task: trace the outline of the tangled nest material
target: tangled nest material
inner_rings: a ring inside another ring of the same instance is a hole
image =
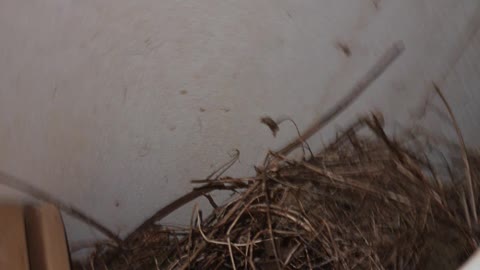
[[[460,141],[459,146],[448,143],[441,143],[424,132],[409,130],[404,136],[389,138],[384,131],[382,118],[377,114],[361,118],[338,135],[335,141],[316,154],[312,153],[305,141],[351,104],[404,50],[402,41],[393,44],[370,70],[354,86],[349,93],[321,118],[280,151],[269,153],[254,177],[238,178],[211,176],[204,180],[192,181],[200,186],[161,209],[125,238],[121,239],[107,228],[77,209],[65,205],[44,193],[17,181],[7,183],[60,206],[62,210],[92,226],[111,239],[115,245],[99,245],[85,268],[92,270],[161,269],[410,269],[455,269],[478,247],[479,233],[477,210],[479,189],[480,155],[467,150],[451,110],[439,88],[434,83],[434,88],[445,104]],[[199,196],[205,196],[215,209],[205,219],[196,205],[189,228],[183,229],[165,227],[157,224],[163,218]],[[228,203],[218,206],[208,193],[220,190],[235,191]],[[288,158],[288,153],[302,145],[304,156],[300,161]],[[276,134],[279,122],[263,117],[262,121]],[[219,170],[218,175],[222,175],[236,160],[232,160]],[[461,153],[461,162],[449,151],[453,148],[455,153]]]
[[[195,191],[206,194],[213,190],[237,190],[228,202],[220,206],[212,202],[216,209],[204,219],[200,210],[195,207],[190,228],[185,230],[173,229],[151,224],[138,231],[124,242],[127,247],[96,254],[91,260],[91,268],[112,270],[125,269],[455,269],[473,252],[478,242],[476,206],[478,202],[478,177],[480,156],[468,152],[470,171],[465,171],[462,162],[448,159],[441,153],[450,146],[442,146],[426,135],[408,134],[396,139],[389,138],[384,132],[381,119],[375,115],[360,119],[337,136],[336,140],[318,153],[300,161],[292,160],[278,153],[270,152],[262,168],[257,168],[257,176],[244,178],[223,177],[196,181],[200,186]]]

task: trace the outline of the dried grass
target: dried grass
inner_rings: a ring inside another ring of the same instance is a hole
[[[480,155],[467,150],[450,107],[439,89],[435,88],[445,105],[459,137],[460,146],[456,146],[463,162],[456,162],[457,157],[445,154],[441,150],[451,148],[453,143],[447,142],[443,145],[422,130],[407,130],[404,136],[393,139],[384,132],[382,116],[375,114],[360,119],[338,135],[335,141],[314,155],[305,142],[352,103],[404,50],[403,42],[397,42],[382,55],[377,63],[354,86],[349,93],[293,141],[278,151],[270,152],[255,176],[243,178],[220,177],[236,160],[239,154],[205,179],[191,181],[200,186],[169,204],[157,212],[117,245],[99,249],[91,258],[87,268],[115,270],[138,269],[397,269],[456,269],[478,246],[479,225],[477,215],[480,163]],[[156,224],[166,216],[199,196],[205,196],[215,210],[204,219],[197,205],[193,210],[190,227],[183,229],[168,229]],[[227,203],[218,206],[208,194],[216,190],[234,190],[234,194]],[[267,116],[260,120],[271,129],[274,136],[279,130],[279,123],[290,118],[275,121]],[[305,157],[300,161],[288,158],[288,153],[300,146]]]
[[[469,172],[445,158],[438,162],[439,145],[432,146],[425,134],[413,134],[393,140],[386,135],[376,115],[361,119],[337,136],[336,140],[314,156],[299,161],[293,160],[276,152],[270,152],[262,169],[257,167],[257,176],[246,178],[219,177],[194,182],[203,184],[196,192],[224,189],[239,191],[226,203],[218,207],[205,219],[197,206],[193,211],[191,227],[182,230],[178,229],[169,230],[150,222],[125,240],[125,247],[97,253],[91,260],[95,269],[121,270],[128,269],[455,269],[474,251],[478,242],[478,224],[470,225],[475,218],[477,198],[472,199],[470,194],[478,194],[479,156],[468,151]],[[465,195],[465,177],[471,173],[472,190]]]

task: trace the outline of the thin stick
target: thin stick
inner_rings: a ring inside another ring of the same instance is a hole
[[[211,239],[206,235],[202,228],[200,216],[198,208],[198,206],[195,206],[195,209],[197,217],[197,226],[200,233],[200,234],[205,241],[206,242],[213,244],[220,245],[228,246],[241,247],[245,247],[252,244],[256,244],[266,241],[264,240],[257,240],[252,242],[242,243],[232,243]]]
[[[211,195],[207,193],[205,193],[204,196],[209,202],[211,205],[213,209],[217,209],[218,207],[218,206],[215,202]]]
[[[374,81],[399,57],[404,50],[404,45],[402,41],[398,41],[382,55],[375,65],[356,83],[347,96],[342,99],[330,110],[322,117],[311,125],[300,137],[296,139],[280,150],[278,152],[283,155],[287,155],[317,132],[339,114],[342,112],[366,90],[371,84]]]
[[[186,194],[178,198],[164,207],[159,210],[146,220],[126,237],[127,242],[133,238],[137,233],[142,231],[149,227],[156,222],[161,220],[176,210],[197,198],[205,194],[214,190],[221,190],[225,189],[229,190],[232,189],[223,185],[207,185],[194,190],[193,190]]]
[[[476,210],[476,205],[474,192],[473,187],[472,176],[470,168],[470,164],[468,158],[465,142],[457,121],[449,104],[439,87],[433,82],[433,87],[441,99],[447,110],[452,120],[453,125],[457,134],[459,142],[460,142],[462,158],[465,166],[465,171],[467,182],[469,201],[474,223],[478,223],[478,218]]]
[[[247,245],[247,247],[245,249],[245,255],[246,253],[245,259],[244,266],[245,264],[244,268],[245,270],[248,269],[249,264],[248,260],[249,256],[249,251],[250,245]],[[249,244],[249,243],[251,239],[251,231],[249,228],[248,231],[247,244]]]
[[[231,159],[214,171],[205,179],[210,180],[215,176],[216,175],[217,175],[214,179],[216,180],[234,164],[238,161],[240,155],[240,151],[238,149],[234,149],[235,152],[236,153],[231,155]]]
[[[308,251],[308,249],[304,244],[304,249],[306,256],[307,265],[308,265],[310,270],[314,269],[313,268],[311,263],[310,258]]]
[[[73,217],[94,228],[109,238],[117,243],[119,247],[123,247],[124,243],[120,238],[105,226],[101,224],[88,215],[83,212],[75,207],[61,201],[55,198],[49,194],[14,176],[8,174],[0,170],[0,184],[22,192],[27,194],[37,199],[54,205],[67,214]]]
[[[297,242],[296,246],[293,247],[289,252],[286,258],[284,263],[282,264],[286,266],[290,263],[290,261],[295,253],[297,252],[299,248],[302,244],[299,242],[295,240]]]
[[[270,203],[270,197],[269,190],[267,184],[267,179],[266,176],[263,182],[263,191],[265,194],[267,210],[266,212],[267,218],[267,223],[272,245],[273,252],[276,260],[277,269],[281,270],[283,268],[278,254],[278,250],[275,241],[272,225]]]
[[[233,254],[232,246],[231,242],[230,237],[227,237],[227,241],[229,254],[231,261],[233,269],[234,270],[238,269],[236,267],[235,260]]]
[[[270,213],[290,220],[296,224],[300,226],[305,230],[310,233],[313,232],[314,229],[311,224],[308,223],[308,220],[301,221],[299,217],[297,217],[301,215],[294,213],[292,213],[292,210],[275,208],[274,209],[272,205],[270,205]],[[266,204],[256,204],[251,207],[251,211],[256,211],[266,213],[268,208]]]
[[[201,218],[200,214],[198,211],[197,204],[195,204],[195,206],[192,211],[190,223],[190,227],[187,244],[188,261],[188,265],[190,266],[192,262],[191,261],[191,250],[193,245],[192,242],[192,238],[195,220],[195,214],[197,214],[197,221],[202,219]]]

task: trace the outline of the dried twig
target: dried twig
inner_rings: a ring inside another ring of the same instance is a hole
[[[383,54],[377,62],[357,83],[351,90],[347,96],[342,99],[330,110],[322,117],[313,124],[299,137],[277,152],[283,155],[287,155],[304,141],[305,141],[322,128],[344,110],[364,92],[368,87],[374,81],[399,57],[404,50],[404,45],[402,41],[397,42]]]
[[[270,196],[267,183],[267,177],[265,177],[263,181],[263,191],[265,195],[266,201],[266,206],[267,224],[271,240],[272,247],[276,262],[277,266],[277,269],[281,270],[283,268],[278,254],[278,250],[277,246],[275,242],[275,239],[273,231],[271,214],[270,203]]]
[[[462,152],[461,153],[465,168],[465,173],[467,186],[468,190],[467,190],[469,198],[470,208],[473,217],[473,221],[477,224],[478,223],[478,219],[476,207],[476,203],[473,185],[472,176],[470,168],[470,164],[468,158],[465,142],[457,121],[451,108],[448,102],[439,87],[433,82],[433,87],[441,99],[447,109],[448,113],[452,120],[452,123],[456,131],[461,148]]]

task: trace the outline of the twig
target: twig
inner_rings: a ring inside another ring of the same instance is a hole
[[[471,228],[472,228],[471,217],[470,219],[469,208],[466,199],[465,190],[462,188],[460,192],[460,198],[462,206],[468,227]]]
[[[342,99],[322,117],[311,125],[300,137],[296,139],[280,150],[278,152],[283,155],[287,155],[292,151],[317,132],[339,114],[342,112],[366,90],[370,85],[374,81],[399,57],[404,50],[404,45],[402,41],[398,41],[382,55],[375,65],[365,74],[350,91],[349,94]]]
[[[193,243],[192,239],[195,221],[197,218],[197,222],[202,219],[201,218],[200,213],[195,217],[195,214],[197,214],[195,211],[199,211],[197,209],[197,205],[195,205],[195,206],[192,210],[190,222],[190,228],[188,236],[187,246],[188,262],[189,266],[191,265],[192,261],[190,260],[191,256],[192,247]]]
[[[306,255],[307,263],[308,266],[310,270],[314,270],[313,269],[310,258],[308,251],[308,249],[305,245],[304,247],[304,250]]]
[[[207,193],[205,193],[204,196],[209,202],[211,205],[213,209],[217,209],[218,207],[218,206],[215,202],[211,195]]]
[[[179,208],[199,197],[204,195],[204,194],[214,190],[218,190],[225,189],[227,190],[232,189],[223,185],[216,186],[204,185],[206,186],[193,190],[186,194],[175,200],[159,210],[128,235],[125,241],[128,241],[134,237],[137,233],[142,231],[149,227],[156,222],[160,221],[165,217]]]
[[[293,256],[298,250],[301,245],[301,243],[297,241],[297,243],[289,252],[286,258],[284,263],[283,263],[284,265],[288,265]]]
[[[268,228],[271,240],[273,252],[276,260],[277,268],[277,269],[281,270],[283,268],[278,254],[277,244],[276,246],[272,225],[271,215],[270,202],[270,196],[268,187],[267,182],[267,177],[264,177],[263,184],[263,191],[265,195],[266,201],[266,206],[267,212],[266,210]]]
[[[234,256],[233,257],[232,244],[230,238],[231,237],[227,237],[227,244],[230,257],[232,265],[232,268],[235,270],[236,270],[236,266]]]
[[[231,242],[230,237],[231,232],[237,223],[240,218],[247,209],[256,199],[256,197],[255,197],[249,201],[244,207],[237,215],[237,216],[229,227],[226,234],[228,245],[229,253],[231,260],[232,266],[235,270],[236,268],[235,261],[233,255],[232,246]],[[250,239],[248,239],[247,244],[247,249],[250,245]],[[248,255],[248,252],[247,254],[245,257],[249,256]]]
[[[75,207],[67,204],[55,198],[46,192],[45,192],[14,176],[8,174],[0,170],[0,184],[9,187],[27,194],[41,201],[47,202],[52,204],[56,206],[61,210],[67,214],[98,230],[100,232],[109,238],[117,243],[119,247],[124,248],[124,242],[115,234],[105,226],[100,223],[91,217]]]
[[[245,247],[252,244],[257,244],[265,241],[263,240],[258,240],[247,243],[230,243],[222,241],[211,239],[206,235],[205,234],[203,230],[201,225],[200,216],[198,208],[198,206],[194,206],[196,207],[195,210],[197,214],[197,226],[200,233],[203,239],[207,242],[213,244],[228,246],[243,247]]]
[[[217,179],[234,164],[235,164],[236,161],[238,161],[240,155],[240,151],[238,149],[234,149],[235,153],[234,155],[230,154],[231,158],[231,159],[214,171],[205,179],[210,180],[216,175],[215,180]]]
[[[205,242],[198,244],[197,248],[194,253],[190,256],[189,255],[189,260],[193,261],[193,259],[195,259],[206,246],[206,242]],[[187,263],[182,265],[177,269],[183,270],[188,269],[190,265],[191,264]],[[170,269],[173,269],[171,266]],[[176,269],[178,268],[174,268]]]
[[[452,120],[453,125],[457,134],[460,144],[462,152],[462,157],[464,164],[468,190],[469,200],[471,211],[473,216],[473,220],[477,225],[478,221],[478,218],[476,210],[475,194],[473,188],[472,176],[470,168],[470,164],[468,158],[465,142],[457,121],[451,108],[448,102],[439,87],[433,82],[433,87],[441,99],[447,110]]]
[[[270,210],[271,214],[275,214],[275,215],[283,217],[292,221],[296,224],[302,227],[306,231],[310,233],[314,230],[311,224],[310,225],[308,221],[301,221],[297,216],[298,214],[292,212],[292,210],[281,209],[277,209],[270,206]],[[267,213],[267,205],[263,204],[256,204],[251,207],[251,210],[255,210],[259,212],[262,212]]]
[[[245,255],[246,253],[244,264],[244,269],[247,270],[249,265],[249,261],[248,258],[250,257],[249,254],[249,250],[251,246],[253,250],[253,245],[247,245],[247,247],[245,249]],[[250,244],[251,236],[251,230],[250,228],[248,229],[247,244]]]

